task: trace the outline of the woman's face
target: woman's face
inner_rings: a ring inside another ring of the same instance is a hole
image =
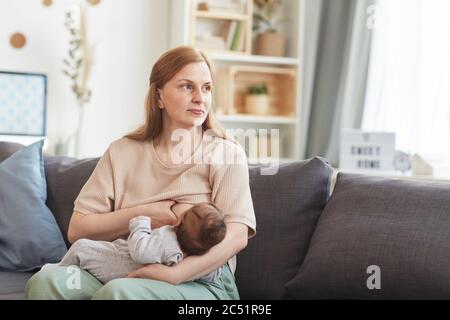
[[[159,90],[160,99],[160,103],[159,107],[163,109],[163,122],[169,125],[172,129],[177,128],[183,128],[188,129],[193,127],[202,125],[205,120],[210,108],[212,99],[211,91],[212,87],[212,80],[210,71],[206,62],[197,62],[188,64],[181,70]]]

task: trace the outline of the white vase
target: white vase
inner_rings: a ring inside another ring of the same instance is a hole
[[[245,100],[245,106],[246,112],[250,114],[261,115],[269,115],[270,111],[269,96],[265,94],[255,94],[253,95],[246,95]]]
[[[55,145],[54,154],[57,156],[67,156],[68,154],[68,145],[65,140],[65,139],[62,138],[58,140],[58,141]]]

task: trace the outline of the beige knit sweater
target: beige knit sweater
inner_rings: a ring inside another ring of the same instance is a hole
[[[237,222],[249,226],[249,238],[255,235],[256,225],[255,217],[249,185],[248,167],[245,153],[237,143],[212,135],[205,134],[201,145],[184,163],[169,166],[163,163],[158,156],[153,145],[152,141],[140,142],[127,138],[122,138],[112,142],[99,161],[95,169],[75,201],[74,211],[84,214],[104,213],[137,206],[143,204],[165,200],[174,200],[182,206],[192,205],[202,202],[213,202],[224,214],[226,223],[231,222]],[[235,271],[236,264],[235,257],[229,260],[231,270]]]

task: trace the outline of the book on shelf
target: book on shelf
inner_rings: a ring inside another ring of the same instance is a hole
[[[226,48],[228,51],[231,47],[236,28],[237,28],[237,22],[236,20],[232,20],[230,23],[227,36],[226,43]]]
[[[227,34],[226,35],[226,41],[225,46],[227,50],[236,51],[243,51],[245,46],[245,33],[244,22],[235,20],[232,20],[229,25]]]
[[[236,27],[233,34],[231,46],[228,48],[233,51],[238,51],[239,49],[239,39],[243,37],[242,27],[243,23],[240,21],[236,21]]]
[[[239,51],[244,51],[245,49],[245,37],[246,33],[245,31],[244,24],[241,28],[239,35],[238,42],[236,50]]]

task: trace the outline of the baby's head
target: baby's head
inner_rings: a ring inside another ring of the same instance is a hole
[[[209,251],[209,249],[223,240],[226,232],[226,224],[225,226],[223,215],[219,209],[213,203],[200,203],[187,210],[184,212],[180,224],[175,229],[176,234],[182,250],[188,255],[201,255]]]

